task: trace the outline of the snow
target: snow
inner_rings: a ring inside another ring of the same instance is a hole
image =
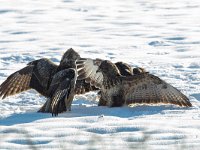
[[[87,0],[58,0],[54,1],[22,0],[15,1],[9,0],[0,0],[0,84],[12,73],[22,68],[29,62],[33,60],[45,57],[50,59],[56,63],[58,63],[63,53],[69,48],[74,48],[83,57],[108,59],[114,62],[119,61],[123,61],[135,66],[145,67],[149,72],[158,76],[179,89],[188,96],[194,107],[188,108],[182,108],[170,105],[152,106],[142,106],[114,108],[98,107],[96,93],[92,92],[85,95],[76,96],[73,102],[72,111],[61,114],[57,117],[53,117],[49,114],[37,113],[37,111],[44,103],[46,99],[32,90],[5,99],[0,101],[0,149],[91,149],[178,149],[199,149],[200,143],[200,56],[199,48],[200,26],[199,12],[200,6],[200,0],[179,0],[175,1],[171,0],[122,0],[97,1]]]

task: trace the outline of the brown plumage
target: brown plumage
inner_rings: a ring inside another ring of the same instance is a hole
[[[122,62],[116,62],[115,65],[119,71],[120,75],[125,76],[130,76],[143,73],[147,73],[147,72],[144,68],[138,67],[132,68],[129,64]]]
[[[44,58],[42,59],[36,60],[29,63],[27,66],[20,70],[10,75],[0,86],[0,96],[3,99],[9,96],[31,89],[31,88],[36,90],[37,91],[41,94],[48,97],[49,93],[47,91],[49,85],[48,84],[49,80],[51,80],[51,75],[54,75],[56,72],[57,66],[49,60]]]
[[[78,59],[80,59],[80,55],[72,49],[68,49],[65,53],[62,58],[59,65],[55,64],[48,59],[43,58],[38,60],[33,61],[27,64],[27,66],[20,70],[10,75],[0,86],[0,98],[4,99],[9,96],[17,94],[21,92],[26,91],[30,89],[34,89],[49,99],[46,102],[41,108],[38,112],[46,112],[59,113],[65,111],[71,107],[71,99],[69,100],[69,104],[65,105],[62,101],[64,97],[68,98],[67,94],[71,97],[70,93],[75,94],[83,94],[92,90],[96,90],[98,88],[93,87],[88,83],[85,82],[85,80],[78,80],[76,83],[76,77],[71,77],[76,67],[75,62]],[[73,83],[77,85],[74,87]],[[74,69],[68,69],[72,67]],[[75,90],[71,89],[75,88]]]
[[[189,107],[192,106],[188,98],[177,89],[159,78],[149,73],[142,69],[138,68],[133,75],[127,76],[122,76],[119,71],[116,65],[111,62],[107,60],[103,61],[100,63],[96,63],[95,60],[89,59],[85,59],[77,62],[77,64],[79,79],[83,79],[85,78],[89,79],[94,82],[94,84],[101,88],[101,93],[102,105],[106,105],[110,107],[120,106],[134,104],[138,103],[141,104],[156,104],[161,103],[168,104],[172,104]],[[96,79],[95,71],[100,77]]]
[[[129,76],[133,75],[133,70],[131,66],[126,63],[122,62],[116,62],[115,64],[119,71],[122,76]]]

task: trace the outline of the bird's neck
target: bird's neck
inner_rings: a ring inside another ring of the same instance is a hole
[[[60,65],[58,67],[57,71],[64,70],[62,69],[76,68],[75,61],[68,61],[60,63]]]
[[[120,81],[119,76],[121,76],[117,73],[109,74],[105,72],[104,74],[102,71],[103,75],[103,84],[105,89],[108,89],[115,85],[116,85],[121,82],[118,81]]]

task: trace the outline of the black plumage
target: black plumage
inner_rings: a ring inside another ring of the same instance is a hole
[[[107,60],[103,60],[100,62],[96,63],[96,60],[88,59],[82,59],[77,62],[78,74],[78,78],[81,79],[87,78],[88,80],[92,81],[94,85],[98,86],[101,90],[100,89],[101,95],[101,105],[106,105],[110,107],[117,107],[125,105],[129,105],[137,103],[140,104],[156,104],[161,103],[172,104],[189,107],[192,106],[188,98],[177,89],[159,78],[147,72],[141,68],[137,68],[133,69],[133,75],[124,76],[120,74],[120,72],[117,66],[111,62]],[[100,76],[97,79],[96,76]]]
[[[68,68],[70,69],[65,69],[60,71],[55,75],[57,76],[53,76],[49,89],[49,92],[52,93],[50,101],[52,111],[52,115],[58,115],[58,113],[61,113],[67,111],[71,111],[71,106],[75,93],[75,87],[77,74],[75,69],[73,68]]]

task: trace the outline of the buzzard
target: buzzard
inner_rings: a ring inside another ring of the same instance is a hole
[[[130,74],[125,76],[121,74],[117,65],[107,60],[80,59],[76,62],[77,66],[78,75],[78,79],[84,79],[102,90],[99,91],[101,95],[100,100],[101,101],[100,105],[105,105],[111,107],[119,107],[124,105],[141,104],[159,104],[157,103],[172,104],[188,107],[192,106],[188,98],[177,89],[171,85],[167,83],[158,77],[147,72],[141,68],[132,68],[132,76],[130,72]],[[130,67],[128,70],[130,71]]]
[[[10,75],[0,86],[0,98],[4,99],[5,98],[12,95],[17,94],[21,92],[26,91],[30,89],[34,89],[42,95],[48,98],[46,102],[41,108],[38,112],[50,112],[56,115],[62,112],[67,110],[71,110],[71,105],[73,98],[74,94],[83,94],[92,90],[98,89],[83,80],[76,80],[76,69],[75,60],[80,59],[80,55],[71,48],[70,48],[63,55],[59,65],[55,64],[48,59],[44,58],[33,61],[27,64],[27,66],[16,72]]]
[[[119,61],[121,62],[116,62],[115,65],[119,71],[120,75],[125,76],[131,76],[135,74],[138,74],[146,72],[145,69],[139,67],[133,68],[129,65],[126,63]],[[105,106],[106,104],[106,102],[103,98],[103,94],[102,96],[101,91],[98,92],[99,97],[99,101],[98,106]],[[99,61],[98,59],[98,63],[100,64],[102,60]],[[102,75],[101,77],[103,77]],[[89,80],[88,82],[90,82]],[[79,66],[80,68],[80,65]]]

